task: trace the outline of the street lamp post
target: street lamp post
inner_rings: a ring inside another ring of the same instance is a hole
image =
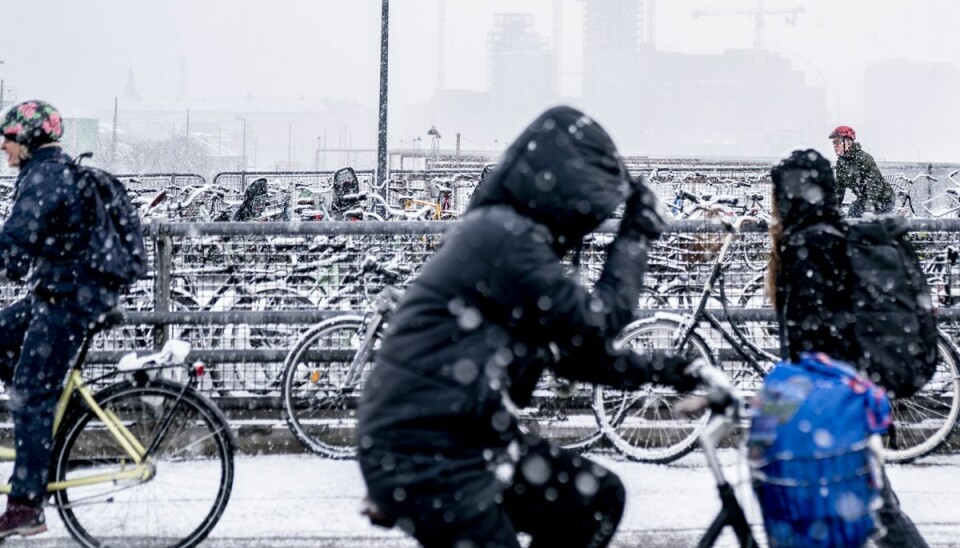
[[[2,110],[4,103],[4,80],[0,78],[0,110]],[[4,60],[0,60],[0,65],[4,64]]]
[[[379,109],[378,143],[377,156],[377,186],[381,193],[385,193],[385,184],[387,165],[387,123],[388,101],[388,46],[389,24],[389,0],[382,0],[381,31]]]

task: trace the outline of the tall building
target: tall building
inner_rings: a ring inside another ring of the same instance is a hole
[[[746,155],[776,157],[796,146],[823,143],[824,128],[828,125],[825,89],[806,86],[804,73],[792,67],[789,60],[775,53],[754,49],[730,50],[718,55],[696,55],[656,51],[644,52],[636,68],[641,75],[630,102],[619,104],[622,114],[612,123],[614,134],[633,150],[646,154],[728,156]]]
[[[502,140],[512,138],[541,111],[550,106],[558,99],[557,86],[558,76],[553,52],[549,47],[548,42],[534,30],[534,16],[529,14],[496,14],[494,21],[494,29],[488,35],[487,54],[488,85],[493,113],[494,127],[503,133],[497,137]]]
[[[614,119],[619,115],[618,106],[629,104],[634,92],[632,88],[641,50],[654,48],[653,0],[583,0],[583,53],[582,84],[584,105],[598,117],[605,120]]]

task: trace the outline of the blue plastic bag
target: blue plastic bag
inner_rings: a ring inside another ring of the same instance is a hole
[[[846,363],[834,361],[822,354],[804,354],[798,363],[781,362],[769,373],[762,388],[753,401],[753,411],[748,441],[749,459],[770,545],[776,547],[855,547],[864,544],[874,531],[874,513],[879,503],[880,484],[868,445],[869,436],[887,431],[892,419],[890,404],[883,390],[862,376]]]

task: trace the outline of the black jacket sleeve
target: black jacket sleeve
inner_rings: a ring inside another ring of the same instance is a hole
[[[537,238],[515,238],[504,252],[511,258],[510,265],[499,274],[506,278],[502,284],[511,286],[506,302],[514,303],[514,315],[522,315],[526,324],[535,326],[549,335],[550,340],[560,349],[560,360],[552,366],[559,375],[572,379],[624,388],[634,388],[646,382],[664,382],[688,388],[685,377],[673,374],[690,360],[663,354],[639,354],[629,350],[615,349],[613,343],[620,332],[634,317],[647,260],[647,241],[641,236],[619,236],[610,245],[602,273],[592,292],[566,275],[564,268],[546,242]]]

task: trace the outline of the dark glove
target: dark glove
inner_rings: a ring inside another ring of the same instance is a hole
[[[643,236],[650,240],[654,240],[658,238],[666,226],[665,217],[665,211],[659,199],[650,186],[646,178],[641,176],[632,183],[633,191],[626,201],[625,208],[619,231],[619,235],[630,236]]]
[[[684,357],[668,352],[656,356],[653,366],[653,371],[650,380],[655,383],[676,388],[678,392],[689,392],[695,389],[701,380],[696,371],[697,367],[690,367],[695,360],[691,358]]]

